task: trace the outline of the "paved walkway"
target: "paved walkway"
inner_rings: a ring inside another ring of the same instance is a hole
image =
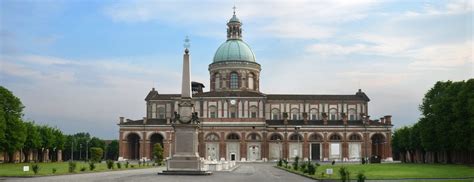
[[[157,175],[157,172],[164,169],[162,168],[138,169],[134,170],[118,171],[94,173],[66,175],[42,177],[26,178],[7,178],[6,181],[48,182],[79,181],[116,181],[120,182],[131,181],[147,181],[145,182],[153,181],[182,182],[180,181],[205,182],[221,181],[228,182],[252,181],[261,182],[284,182],[288,181],[292,182],[309,181],[314,181],[307,178],[280,170],[273,167],[274,163],[243,163],[238,168],[231,172],[216,172],[209,176],[179,176]]]

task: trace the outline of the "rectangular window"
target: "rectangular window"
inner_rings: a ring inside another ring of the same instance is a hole
[[[355,120],[355,115],[350,115],[349,118],[349,120]]]
[[[231,112],[230,115],[231,118],[236,118],[236,113],[235,112]]]
[[[297,120],[298,119],[298,115],[297,114],[293,114],[292,118],[294,119],[292,120]]]
[[[273,120],[277,120],[278,119],[278,115],[277,114],[273,114],[272,118]]]
[[[251,114],[251,118],[257,118],[257,113],[256,112],[252,112]]]
[[[159,114],[159,119],[164,119],[165,117],[166,116],[162,113]]]
[[[216,112],[210,112],[210,118],[216,118]]]
[[[316,114],[312,114],[311,116],[311,120],[316,120]]]
[[[330,116],[330,120],[336,120],[336,115],[335,114],[331,114]]]

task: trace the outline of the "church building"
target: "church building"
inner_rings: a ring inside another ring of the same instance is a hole
[[[217,50],[212,61],[209,65],[210,84],[208,93],[203,91],[204,85],[197,82],[192,83],[194,111],[198,114],[201,126],[198,137],[199,142],[198,147],[200,157],[210,160],[245,161],[275,161],[281,159],[291,160],[297,156],[306,161],[358,161],[364,158],[376,157],[384,161],[392,161],[391,145],[392,125],[391,116],[387,115],[375,120],[371,120],[369,114],[369,97],[359,89],[354,94],[344,95],[325,95],[273,94],[260,92],[260,73],[263,65],[258,63],[255,55],[250,47],[243,39],[241,22],[234,13],[232,17],[227,24],[227,40]],[[159,143],[164,149],[164,157],[170,157],[173,153],[173,142],[174,138],[173,125],[174,112],[178,112],[178,105],[181,94],[161,94],[153,87],[145,97],[146,107],[146,116],[141,119],[133,120],[120,117],[119,122],[119,160],[148,160],[152,158],[152,149],[154,144]]]

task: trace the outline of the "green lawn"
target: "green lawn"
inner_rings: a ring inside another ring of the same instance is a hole
[[[34,176],[31,165],[34,163],[19,163],[15,164],[5,163],[0,165],[0,176]],[[68,162],[56,162],[52,163],[36,163],[39,165],[39,169],[38,176],[50,175],[69,174],[68,167],[69,167]],[[91,172],[89,169],[89,164],[84,162],[77,162],[76,167],[75,173],[86,173]],[[126,168],[123,162],[120,169],[118,169],[116,163],[113,170],[124,170],[128,169],[145,168],[153,167],[150,163],[149,166],[143,166],[138,167],[138,164],[133,164],[129,164],[128,168]],[[107,168],[106,163],[96,163],[96,167],[93,172],[106,171],[112,171]],[[23,172],[23,166],[27,165],[31,166],[29,172]],[[53,168],[57,170],[55,174],[51,173]],[[81,171],[82,166],[86,168],[86,171]],[[134,168],[130,166],[134,165]]]
[[[356,175],[362,170],[368,179],[390,179],[413,178],[459,178],[474,177],[474,167],[471,167],[463,165],[454,165],[432,164],[411,164],[394,163],[390,164],[370,164],[366,165],[356,164],[349,164],[345,165],[350,172],[351,179],[356,179]],[[316,169],[316,174],[310,177],[321,179],[321,178],[328,179],[339,179],[339,168],[344,165],[321,165]],[[326,174],[327,175],[322,176],[321,173],[326,171],[327,168],[333,168],[333,172],[334,174],[330,176]],[[303,174],[299,170],[298,173]],[[289,168],[284,170],[290,170]],[[290,163],[287,165],[290,166]]]

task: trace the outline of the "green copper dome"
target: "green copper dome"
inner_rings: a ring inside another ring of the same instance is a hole
[[[217,50],[214,56],[213,62],[237,61],[241,61],[256,62],[256,60],[255,56],[253,52],[250,48],[248,44],[247,44],[243,41],[239,39],[229,39],[221,45]]]

